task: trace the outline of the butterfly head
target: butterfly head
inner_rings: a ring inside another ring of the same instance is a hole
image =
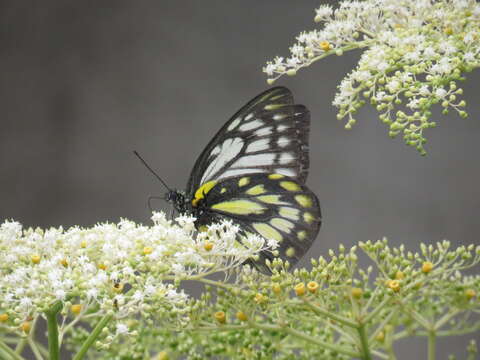
[[[165,195],[165,200],[173,205],[176,211],[181,214],[185,213],[187,209],[186,210],[185,194],[177,190],[169,190]]]

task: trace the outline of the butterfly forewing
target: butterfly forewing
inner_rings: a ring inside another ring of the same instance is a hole
[[[187,188],[187,198],[192,198],[200,186],[212,180],[218,181],[224,179],[252,174],[275,173],[288,176],[303,184],[307,176],[309,163],[308,149],[309,113],[305,106],[293,104],[293,97],[290,91],[283,87],[276,87],[266,91],[252,100],[235,114],[220,130],[207,146],[196,162],[191,174]]]
[[[321,218],[319,203],[315,195],[307,187],[296,180],[283,175],[274,173],[275,174],[251,174],[244,176],[239,176],[212,182],[202,192],[204,214],[197,220],[198,224],[209,223],[211,219],[228,218],[241,225],[243,230],[258,234],[268,240],[272,239],[279,243],[279,257],[288,260],[293,264],[299,260],[312,244],[320,228]],[[263,259],[273,257],[270,253],[262,254]]]

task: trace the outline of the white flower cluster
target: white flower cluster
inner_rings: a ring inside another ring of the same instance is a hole
[[[463,80],[462,74],[480,66],[480,5],[474,0],[374,0],[357,1],[345,0],[334,10],[328,5],[322,5],[316,11],[315,21],[324,23],[322,29],[302,33],[297,37],[298,43],[290,48],[291,56],[287,58],[277,57],[263,68],[271,83],[284,74],[293,75],[301,68],[332,54],[340,55],[349,50],[365,48],[356,69],[346,76],[341,83],[333,104],[339,108],[338,119],[349,118],[345,128],[350,128],[355,122],[353,115],[365,102],[362,97],[367,98],[381,113],[380,119],[390,126],[390,136],[397,136],[401,131],[407,144],[415,147],[422,153],[425,140],[422,134],[423,130],[436,124],[429,121],[431,105],[440,102],[446,114],[449,108],[453,108],[463,117],[468,116],[461,108],[465,106],[465,101],[457,101],[457,96],[462,94],[462,90],[456,87],[455,81]],[[394,107],[404,104],[409,115],[402,111],[394,113]]]
[[[0,226],[0,326],[21,331],[21,324],[34,319],[58,301],[71,305],[75,315],[80,316],[93,308],[103,312],[115,309],[116,318],[120,318],[153,307],[158,308],[165,304],[170,309],[175,308],[180,309],[188,303],[187,295],[178,289],[178,280],[187,279],[194,276],[198,279],[213,272],[227,270],[239,265],[262,250],[272,250],[278,245],[255,235],[247,235],[238,243],[239,227],[226,221],[208,226],[206,232],[196,233],[193,217],[179,216],[175,221],[167,220],[163,213],[153,213],[154,226],[148,227],[124,219],[117,224],[104,223],[85,229],[74,227],[65,231],[61,228],[41,229],[23,229],[21,224],[8,220]],[[116,329],[119,334],[127,332],[120,324]]]

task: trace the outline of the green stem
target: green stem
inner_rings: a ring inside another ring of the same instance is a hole
[[[83,359],[84,356],[88,350],[95,341],[100,334],[102,330],[108,323],[111,320],[113,316],[114,315],[108,314],[102,318],[93,330],[92,332],[82,345],[78,353],[74,356],[72,360],[78,360]]]
[[[381,352],[380,351],[372,350],[372,354],[382,359],[389,360],[391,360],[389,356],[388,355]]]
[[[365,329],[365,324],[361,322],[358,326],[357,330],[359,335],[360,340],[362,349],[362,358],[365,360],[372,360],[372,358],[370,352],[368,338]]]
[[[12,359],[9,354],[9,353],[5,351],[1,346],[0,349],[0,358],[3,359],[8,360]]]
[[[434,324],[434,328],[435,330],[439,330],[440,328],[454,317],[460,312],[459,310],[455,310],[451,312],[448,312],[440,319]]]
[[[59,333],[58,329],[57,316],[63,306],[63,302],[58,301],[53,304],[51,308],[45,312],[47,320],[48,341],[48,345],[49,351],[50,357],[49,355],[50,360],[60,360],[59,337]]]
[[[386,316],[384,320],[379,324],[371,336],[370,335],[369,341],[374,341],[376,337],[380,332],[385,330],[385,326],[389,323],[392,317],[396,314],[396,310],[393,310],[390,314]]]
[[[387,304],[393,299],[389,297],[387,297],[372,311],[366,315],[366,316],[364,319],[364,323],[367,323],[375,317],[385,306]]]
[[[215,331],[228,331],[245,330],[251,328],[247,325],[227,325],[221,324],[223,325],[210,326],[194,327],[190,328],[186,328],[187,330],[202,331],[206,331],[210,332]]]
[[[21,354],[22,353],[24,348],[28,341],[27,338],[22,338],[17,344],[16,348],[15,346],[15,351],[17,354]]]
[[[331,319],[336,321],[344,325],[352,328],[356,328],[358,326],[356,323],[349,319],[331,312],[313,304],[310,302],[305,300],[304,303],[308,306],[316,313],[330,318]]]
[[[34,355],[36,360],[43,360],[43,357],[40,352],[37,346],[37,345],[33,339],[29,337],[28,340],[29,345]]]
[[[39,351],[41,355],[45,357],[48,358],[49,354],[48,350],[42,345],[36,342],[35,343],[35,344]]]
[[[227,284],[226,284],[216,281],[204,278],[199,278],[197,279],[193,279],[200,282],[214,286],[226,289],[226,290],[230,290],[231,288],[231,286]]]
[[[18,337],[2,337],[2,341],[6,343],[6,344],[10,344],[14,345],[13,344],[17,345],[19,341],[18,342]]]
[[[7,345],[4,342],[0,341],[0,354],[3,356],[1,357],[9,360],[11,359],[14,360],[24,360],[24,358],[20,355],[18,354],[12,349]]]
[[[428,360],[435,360],[436,356],[435,351],[436,353],[436,335],[434,331],[430,331],[428,335]]]
[[[395,360],[397,359],[393,348],[393,343],[396,338],[392,332],[388,331],[386,331],[385,336],[385,350],[387,351],[389,358],[389,360]],[[405,331],[404,330],[405,334],[409,334]]]
[[[261,324],[253,323],[252,325],[259,329],[265,330],[286,332],[286,333],[298,338],[302,339],[308,342],[313,343],[319,346],[342,354],[353,357],[358,357],[359,354],[344,347],[335,344],[327,343],[292,328],[288,327],[283,327],[275,325]]]

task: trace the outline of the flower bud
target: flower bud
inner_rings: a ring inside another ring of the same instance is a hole
[[[248,320],[248,316],[243,312],[242,311],[238,311],[236,314],[236,318],[241,321],[246,321]]]
[[[319,287],[319,285],[318,283],[314,281],[311,281],[307,283],[307,288],[309,292],[313,294],[316,293]]]
[[[297,296],[303,296],[305,293],[305,284],[302,282],[295,285],[294,289]]]
[[[81,305],[83,304],[75,304],[71,305],[70,309],[73,314],[78,315],[79,315],[81,311],[83,306]]]
[[[221,311],[219,311],[214,314],[214,318],[216,319],[218,323],[223,324],[226,322],[226,316],[225,312]]]
[[[351,290],[351,294],[353,298],[359,299],[361,298],[363,294],[363,290],[362,289],[357,287],[353,287]]]
[[[429,273],[433,268],[433,264],[431,262],[427,261],[422,264],[422,272],[425,273]]]

